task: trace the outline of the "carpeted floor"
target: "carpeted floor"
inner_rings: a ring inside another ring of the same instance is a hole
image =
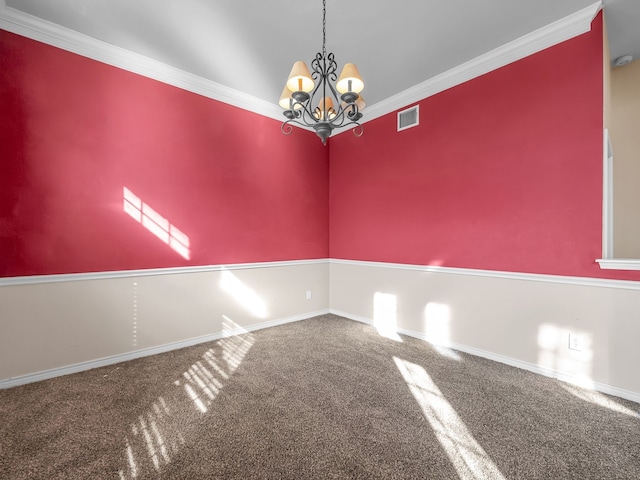
[[[451,351],[437,350],[422,341],[405,337],[399,342],[380,337],[373,327],[328,315],[103,368],[0,391],[0,479],[200,479],[219,478],[256,479],[327,479],[358,478],[403,479],[640,479],[640,406],[628,401],[591,392],[495,362]]]

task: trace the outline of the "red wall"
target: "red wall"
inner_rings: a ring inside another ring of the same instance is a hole
[[[640,272],[601,271],[594,260],[601,255],[602,150],[602,19],[597,17],[590,32],[420,102],[420,126],[397,133],[395,112],[366,124],[361,139],[345,133],[332,138],[328,150],[309,132],[297,131],[290,137],[281,136],[278,122],[0,30],[0,276],[63,273],[318,258],[326,257],[524,272],[640,280]],[[189,259],[184,258],[123,211],[123,187],[128,188],[189,238]]]
[[[328,257],[328,151],[311,132],[298,131],[286,138],[281,133],[279,122],[0,30],[0,276],[10,276],[318,258]],[[128,188],[189,238],[189,259],[184,258],[123,211],[123,187]]]
[[[601,16],[593,21],[592,31],[419,102],[420,126],[396,133],[396,112],[366,123],[364,135],[359,139],[346,132],[331,139],[330,178],[330,256],[336,258],[549,274],[640,279],[637,273],[602,271],[594,260],[601,257],[602,219],[602,141],[603,117],[602,22]]]

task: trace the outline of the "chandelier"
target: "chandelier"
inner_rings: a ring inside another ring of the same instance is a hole
[[[362,136],[363,127],[358,122],[361,118],[365,104],[360,93],[364,88],[364,83],[355,65],[350,63],[346,63],[341,73],[337,78],[337,64],[332,53],[326,54],[326,0],[323,0],[323,9],[322,32],[323,38],[322,49],[311,63],[312,74],[303,60],[295,62],[282,93],[279,104],[284,110],[284,116],[288,119],[281,125],[281,131],[285,134],[291,134],[293,130],[292,123],[313,128],[324,144],[334,129],[355,125],[353,131],[355,136]]]

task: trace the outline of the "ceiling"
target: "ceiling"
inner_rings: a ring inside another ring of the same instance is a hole
[[[640,59],[640,0],[604,0],[604,4],[608,33],[611,57],[612,61],[624,55],[632,55],[634,59]]]
[[[276,103],[292,64],[297,59],[309,63],[322,46],[322,0],[0,0],[0,4],[35,17],[166,64],[265,101]],[[598,0],[327,0],[327,50],[335,54],[339,67],[348,62],[356,63],[367,85],[363,93],[368,105],[372,105],[501,46],[595,4]],[[640,0],[604,0],[612,59],[628,53],[640,58]]]

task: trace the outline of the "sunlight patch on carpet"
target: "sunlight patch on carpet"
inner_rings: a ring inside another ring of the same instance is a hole
[[[430,424],[438,440],[444,449],[461,480],[505,480],[505,478],[473,436],[453,407],[447,400],[422,366],[394,357],[395,362],[412,394],[421,408],[425,417]]]
[[[196,432],[199,417],[209,414],[209,409],[225,384],[236,370],[255,341],[254,336],[227,317],[223,315],[223,332],[224,338],[218,341],[209,349],[177,379],[171,383],[169,389],[130,425],[130,434],[125,440],[123,465],[118,472],[120,480],[129,480],[157,472],[161,472],[163,467],[169,464]]]
[[[583,400],[613,411],[636,418],[637,418],[639,413],[618,403],[613,399],[597,391],[589,390],[569,384],[561,384],[562,387],[573,395]]]

